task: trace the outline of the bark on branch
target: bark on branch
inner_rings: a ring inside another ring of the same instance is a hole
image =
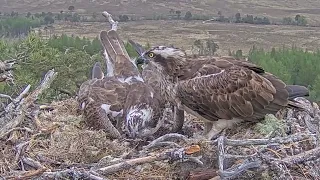
[[[107,17],[107,19],[111,25],[111,30],[117,31],[115,30],[117,30],[118,22],[119,21],[114,21],[111,14],[106,11],[105,10],[102,14],[106,19]]]
[[[0,139],[6,139],[6,135],[8,135],[8,132],[17,127],[24,119],[27,114],[28,114],[27,109],[34,104],[38,97],[45,89],[49,88],[50,85],[58,73],[56,72],[52,69],[53,70],[49,70],[40,84],[33,92],[26,97],[25,97],[28,92],[29,91],[31,86],[29,84],[25,89],[25,90],[6,107],[7,114],[5,118],[9,119],[10,121],[3,126],[0,130]]]

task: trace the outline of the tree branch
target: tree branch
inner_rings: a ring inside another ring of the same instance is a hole
[[[128,169],[130,168],[141,164],[154,162],[156,161],[169,160],[173,161],[185,159],[190,153],[187,152],[193,147],[188,147],[186,148],[182,148],[176,149],[169,151],[150,156],[142,157],[134,159],[132,159],[122,162],[115,164],[102,168],[98,169],[97,172],[99,172],[102,174],[108,174],[116,172],[121,170]],[[191,152],[194,153],[196,152]]]
[[[111,30],[117,31],[115,30],[117,30],[118,22],[113,20],[112,15],[110,14],[106,11],[105,11],[101,14],[106,18],[107,18],[112,27],[111,26]]]
[[[24,119],[27,113],[27,109],[36,101],[38,97],[45,89],[49,88],[50,85],[56,76],[58,74],[53,70],[49,70],[40,84],[32,93],[25,98],[23,98],[27,93],[30,89],[31,85],[28,85],[25,89],[18,97],[13,100],[15,101],[11,103],[6,107],[6,112],[8,112],[7,118],[10,119],[16,116],[13,120],[11,120],[3,126],[0,130],[0,139],[4,139],[7,134],[8,136],[8,131],[18,126]],[[20,102],[17,108],[14,102],[15,102]]]

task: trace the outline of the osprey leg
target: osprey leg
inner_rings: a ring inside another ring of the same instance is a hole
[[[210,140],[217,135],[223,130],[227,128],[231,128],[230,129],[234,127],[239,123],[243,121],[244,120],[238,119],[234,119],[230,120],[220,119],[221,120],[211,122],[207,122],[205,123],[205,131],[209,130],[209,131],[204,134],[207,139]],[[208,127],[206,127],[207,126],[208,124]],[[208,129],[210,128],[210,130]],[[211,129],[210,127],[211,126]]]

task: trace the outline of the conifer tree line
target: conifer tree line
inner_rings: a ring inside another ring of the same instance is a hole
[[[60,35],[62,36],[52,36],[49,40],[41,39],[38,35],[31,33],[24,39],[17,41],[9,41],[4,39],[0,40],[0,60],[6,60],[12,58],[18,59],[18,63],[14,72],[15,82],[15,86],[10,86],[4,83],[0,84],[0,91],[11,95],[20,93],[21,89],[30,83],[34,88],[39,83],[43,75],[50,69],[54,68],[59,74],[49,90],[42,98],[43,101],[50,101],[56,99],[60,99],[76,95],[77,90],[82,83],[90,77],[90,70],[95,62],[99,61],[104,64],[102,56],[101,46],[98,38],[91,40],[74,36]],[[265,50],[253,47],[248,56],[248,60],[262,66],[265,70],[274,74],[289,84],[297,84],[306,86],[311,90],[311,100],[320,101],[320,51],[310,52],[294,47],[290,48],[273,48],[270,52]],[[126,49],[131,57],[136,57],[137,55],[133,48],[128,42],[125,42]],[[244,58],[240,49],[232,55],[238,58]]]

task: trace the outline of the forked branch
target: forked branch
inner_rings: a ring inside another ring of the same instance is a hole
[[[111,26],[111,30],[112,30],[116,31],[117,30],[118,22],[119,21],[114,21],[111,14],[106,11],[105,11],[101,14],[106,18],[107,18],[112,27]]]

